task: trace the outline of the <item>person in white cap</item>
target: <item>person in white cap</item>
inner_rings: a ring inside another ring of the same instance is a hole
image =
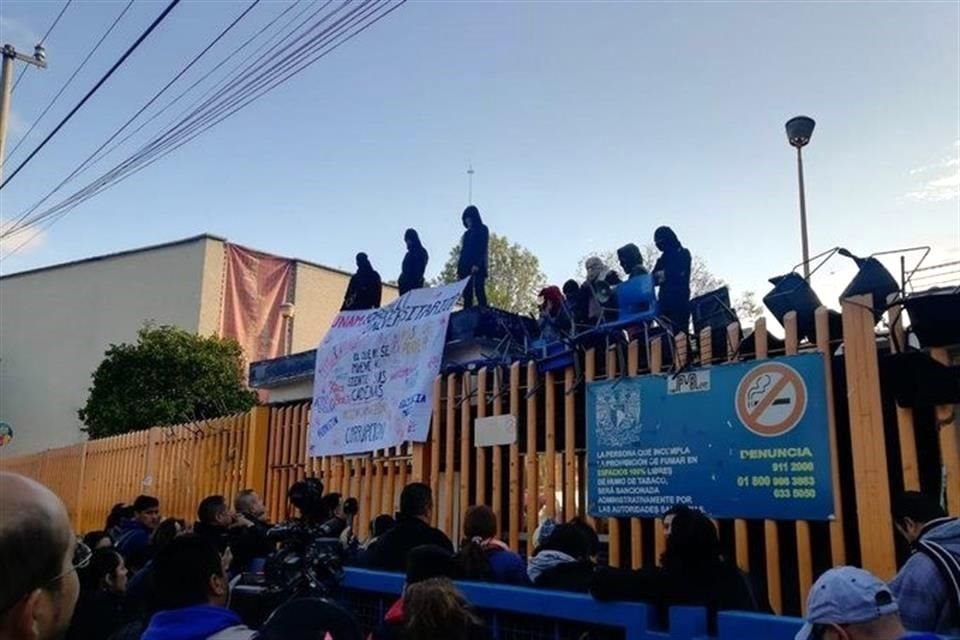
[[[826,571],[814,584],[808,596],[806,622],[794,640],[899,640],[907,638],[914,640],[937,640],[937,636],[930,634],[908,634],[901,621],[896,600],[886,584],[868,571],[850,566],[843,566]]]

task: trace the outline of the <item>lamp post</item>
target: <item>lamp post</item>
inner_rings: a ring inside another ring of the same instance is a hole
[[[808,239],[805,200],[805,194],[802,157],[802,148],[808,144],[812,135],[816,122],[811,118],[804,116],[797,116],[787,121],[785,126],[789,144],[797,149],[797,157],[801,232],[804,279],[809,281],[810,276]]]

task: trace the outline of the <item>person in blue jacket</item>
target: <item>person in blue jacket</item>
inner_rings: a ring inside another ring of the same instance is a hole
[[[125,559],[127,568],[134,572],[143,567],[149,559],[149,551],[151,535],[161,522],[160,505],[158,498],[145,495],[139,495],[132,505],[133,513],[133,519],[120,521],[115,544],[117,550]]]
[[[464,539],[461,544],[457,559],[464,579],[494,582],[504,584],[530,586],[525,560],[498,538],[497,516],[492,509],[484,505],[476,505],[467,509],[463,524]]]
[[[154,559],[153,577],[157,608],[142,636],[142,640],[251,640],[256,632],[244,625],[238,614],[227,608],[229,586],[221,556],[210,542],[194,534],[187,534],[172,540]]]

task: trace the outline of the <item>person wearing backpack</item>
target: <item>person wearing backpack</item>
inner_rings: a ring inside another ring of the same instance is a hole
[[[524,559],[512,550],[497,537],[498,529],[497,517],[491,508],[484,505],[476,505],[467,509],[463,524],[464,538],[457,557],[463,579],[483,581],[522,586],[530,586]]]
[[[903,624],[908,630],[932,632],[947,635],[960,634],[960,519],[948,517],[943,508],[935,501],[915,490],[901,493],[893,502],[893,516],[895,527],[911,546],[913,553],[889,585],[897,599]]]

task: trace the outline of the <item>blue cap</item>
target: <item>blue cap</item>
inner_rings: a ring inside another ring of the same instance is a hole
[[[849,566],[843,566],[826,571],[812,586],[807,601],[807,622],[796,636],[794,640],[809,640],[815,624],[857,624],[869,622],[885,616],[898,613],[897,603],[888,586],[874,575],[860,568]]]

